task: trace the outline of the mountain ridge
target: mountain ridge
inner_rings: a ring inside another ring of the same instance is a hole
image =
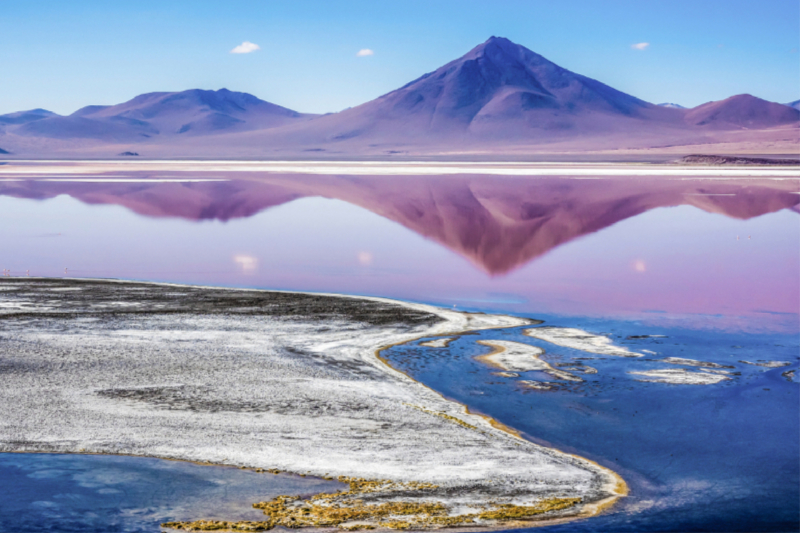
[[[127,151],[142,152],[145,157],[205,156],[232,157],[299,156],[311,152],[335,157],[342,154],[384,154],[501,152],[548,149],[581,151],[631,149],[737,141],[746,145],[750,137],[730,136],[743,130],[766,131],[752,137],[766,146],[776,146],[772,129],[800,126],[800,111],[789,106],[768,102],[749,95],[739,95],[686,110],[672,105],[655,105],[557,65],[542,56],[507,39],[493,36],[458,58],[375,99],[337,113],[321,115],[304,114],[261,100],[253,95],[221,89],[146,93],[112,106],[86,106],[65,117],[39,109],[0,116],[0,139],[12,152],[30,157],[57,153],[113,156]],[[788,132],[778,140],[791,150],[799,141]]]
[[[54,115],[23,123],[16,131],[23,136],[40,136],[52,138],[77,137],[100,138],[108,137],[123,140],[129,140],[141,137],[147,138],[159,135],[204,134],[225,130],[265,129],[282,125],[293,120],[306,119],[314,115],[303,114],[262,100],[250,94],[231,91],[224,88],[216,91],[196,89],[177,92],[155,92],[139,95],[125,102],[114,105],[88,105],[66,116]]]

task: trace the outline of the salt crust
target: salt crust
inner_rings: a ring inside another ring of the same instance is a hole
[[[441,338],[425,341],[418,344],[421,346],[435,348],[443,348],[448,346],[450,342],[456,339],[452,337],[447,337],[445,338]]]
[[[629,374],[641,376],[645,376],[645,379],[637,379],[637,381],[678,384],[687,384],[704,385],[715,384],[725,380],[730,380],[730,378],[720,374],[704,372],[695,372],[684,369],[655,369],[657,370],[635,371],[628,372]]]
[[[568,372],[554,368],[539,357],[546,352],[539,347],[516,342],[495,340],[487,341],[480,340],[476,343],[495,349],[491,353],[474,358],[488,365],[503,370],[513,372],[539,371],[547,373],[556,379],[581,382],[582,379]]]
[[[608,337],[594,334],[575,328],[565,328],[544,326],[524,330],[523,334],[557,345],[581,351],[603,355],[630,357],[642,357],[640,353],[632,352],[622,347],[615,346]]]
[[[741,359],[740,363],[742,363],[755,366],[759,366],[769,368],[778,368],[786,366],[790,366],[791,362],[785,361],[763,361],[753,362],[742,360]]]
[[[0,451],[87,452],[152,456],[279,470],[321,476],[349,476],[435,483],[441,487],[434,496],[454,513],[474,512],[471,506],[492,502],[525,505],[544,497],[580,497],[584,502],[567,513],[590,513],[624,493],[624,485],[616,475],[587,460],[528,442],[492,425],[491,421],[476,415],[383,363],[375,354],[381,347],[422,337],[446,335],[476,329],[525,325],[524,319],[495,315],[470,314],[376,298],[360,299],[432,314],[441,319],[433,324],[369,325],[344,318],[288,317],[225,313],[164,313],[131,305],[149,291],[163,291],[164,285],[119,283],[118,305],[93,302],[91,320],[76,320],[69,303],[83,297],[80,291],[62,293],[65,300],[43,304],[29,295],[36,287],[28,287],[25,306],[15,301],[15,291],[0,292],[0,306],[5,308],[0,337]],[[26,315],[15,317],[22,306]]]
[[[519,383],[524,387],[536,390],[547,391],[553,390],[557,387],[553,383],[530,380],[519,380]]]
[[[222,172],[293,173],[326,175],[450,175],[481,174],[485,175],[591,177],[612,176],[680,176],[712,178],[723,177],[767,177],[793,179],[797,176],[794,167],[746,168],[714,167],[703,166],[687,167],[650,166],[637,164],[540,162],[534,163],[451,162],[411,161],[404,162],[299,161],[185,161],[181,160],[103,161],[50,161],[46,164],[33,160],[16,160],[14,164],[0,169],[0,177],[27,177],[46,174],[47,179],[59,178],[68,179],[77,175],[86,176],[117,172],[143,171]]]
[[[717,364],[717,363],[701,361],[687,358],[668,357],[661,360],[660,362],[677,365],[719,369],[731,369],[735,368],[734,366]]]

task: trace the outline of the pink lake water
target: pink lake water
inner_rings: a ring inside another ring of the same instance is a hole
[[[12,275],[90,277],[106,277],[184,283],[377,295],[468,309],[517,313],[630,319],[685,327],[786,332],[797,331],[800,306],[800,180],[736,179],[715,180],[667,177],[582,179],[540,176],[358,176],[259,174],[212,176],[172,172],[169,181],[150,181],[147,173],[130,172],[94,182],[65,177],[0,181],[0,266]]]
[[[592,358],[599,371],[578,387],[545,393],[521,389],[493,375],[472,358],[484,349],[475,338],[537,342],[516,330],[490,330],[458,339],[446,350],[403,344],[385,354],[394,365],[436,390],[521,431],[530,438],[593,459],[623,475],[632,491],[629,497],[602,516],[544,529],[566,533],[621,531],[784,531],[797,529],[798,445],[797,380],[781,373],[797,369],[800,294],[800,180],[744,177],[571,175],[560,167],[560,175],[392,175],[255,172],[112,170],[87,174],[15,172],[11,162],[0,168],[0,268],[8,275],[96,277],[385,296],[466,309],[520,314],[546,320],[549,325],[583,328],[655,356],[689,357],[737,367],[736,377],[711,387],[638,382],[627,373],[634,364],[648,368],[664,365],[654,358]],[[122,458],[109,467],[91,458],[24,456],[6,458],[5,473],[17,483],[0,515],[14,530],[36,532],[73,519],[75,531],[146,531],[163,518],[200,507],[224,487],[234,504],[248,498],[250,480],[202,467],[192,473],[178,504],[151,491],[174,466],[136,462],[141,458]],[[124,513],[115,499],[90,493],[74,479],[112,467],[125,478]],[[545,344],[551,362],[584,359],[587,354]],[[50,508],[43,522],[40,503],[69,493],[71,504]],[[787,360],[790,366],[767,369],[740,360]],[[70,464],[53,474],[53,461]],[[147,509],[149,515],[131,514],[127,509]]]

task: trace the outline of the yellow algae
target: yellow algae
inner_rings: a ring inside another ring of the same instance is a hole
[[[489,416],[484,414],[471,411],[468,406],[464,406],[465,412],[466,414],[480,417],[487,421],[493,428],[497,429],[513,436],[520,439],[524,439],[519,431],[504,424]]]
[[[377,492],[388,493],[395,491],[430,491],[438,488],[435,484],[415,482],[398,483],[387,480],[369,480],[357,478],[339,477],[339,481],[348,483],[349,489],[333,493],[322,493],[305,500],[296,496],[279,496],[269,501],[256,503],[253,507],[262,510],[270,520],[259,522],[246,521],[232,522],[205,520],[189,522],[173,522],[162,524],[163,527],[193,531],[229,530],[234,531],[264,531],[279,526],[292,528],[344,526],[347,530],[372,529],[377,526],[393,529],[408,529],[413,525],[418,526],[423,525],[426,519],[439,516],[446,516],[447,510],[443,504],[436,502],[410,502],[396,501],[373,504],[365,504],[354,496]],[[396,517],[410,517],[410,520],[397,520]],[[359,523],[368,520],[372,522]]]
[[[519,520],[549,512],[568,508],[580,503],[581,498],[554,498],[539,502],[534,505],[528,506],[521,506],[510,504],[502,504],[492,510],[483,512],[478,514],[478,518],[485,520]]]
[[[476,426],[470,424],[456,417],[447,414],[442,412],[434,411],[418,406],[410,404],[405,403],[403,404],[421,411],[453,422],[466,428],[474,430],[479,430]]]
[[[398,491],[432,491],[440,487],[429,483],[413,482],[395,482],[388,480],[370,480],[341,476],[338,480],[349,485],[348,489],[333,493],[324,493],[305,499],[295,496],[282,495],[268,501],[256,503],[253,507],[262,510],[269,519],[264,521],[244,521],[234,522],[210,520],[201,520],[190,522],[170,522],[162,524],[163,527],[188,531],[267,531],[275,527],[302,528],[338,527],[348,531],[382,528],[399,530],[436,528],[469,524],[476,524],[476,520],[493,525],[522,520],[550,512],[569,508],[581,502],[581,498],[558,498],[543,500],[527,506],[508,504],[491,504],[483,507],[481,512],[452,516],[448,514],[448,509],[442,502],[416,501],[391,501],[382,503],[366,504],[358,496],[371,493],[385,494]]]

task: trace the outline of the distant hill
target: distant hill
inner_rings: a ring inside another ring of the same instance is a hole
[[[800,110],[800,100],[797,100],[786,104],[787,106]]]
[[[37,108],[37,109],[16,112],[3,115],[0,115],[0,125],[4,124],[9,125],[23,124],[51,117],[59,116],[55,113],[44,109]]]
[[[668,108],[681,109],[686,109],[686,107],[680,105],[675,103],[661,103],[657,105],[659,106]]]
[[[93,138],[103,140],[119,141],[178,135],[202,135],[224,131],[239,131],[277,127],[295,121],[307,119],[314,115],[305,115],[259,99],[252,95],[223,89],[216,91],[194,89],[175,93],[149,93],[138,96],[127,102],[111,106],[87,106],[68,116],[56,116],[44,117],[40,120],[26,122],[14,132],[24,136],[36,136],[61,139],[66,138]]]
[[[689,125],[728,128],[735,127],[742,128],[765,128],[797,123],[800,119],[800,111],[781,104],[771,102],[746,94],[731,97],[721,101],[711,102],[693,108],[686,113],[685,120]]]

